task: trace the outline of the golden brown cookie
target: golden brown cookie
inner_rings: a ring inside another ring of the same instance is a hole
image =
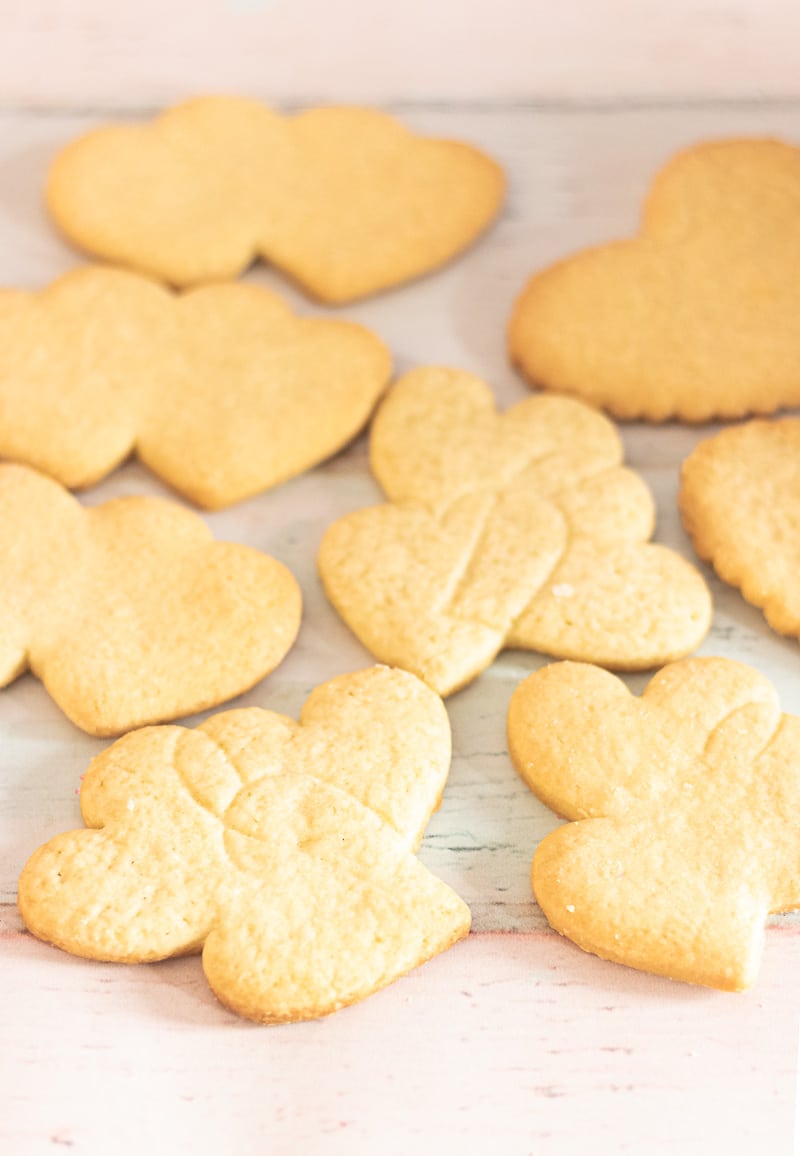
[[[19,905],[27,927],[37,936],[79,956],[108,961],[142,962],[202,951],[205,974],[218,999],[242,1016],[269,1023],[315,1018],[366,997],[465,936],[469,929],[469,910],[453,891],[427,871],[413,854],[442,791],[450,763],[450,731],[442,701],[406,672],[374,668],[328,681],[311,693],[298,722],[257,708],[217,714],[195,730],[172,727],[149,728],[126,736],[94,760],[81,786],[81,807],[88,830],[73,831],[52,839],[31,857],[20,878]]]
[[[209,286],[177,297],[136,274],[94,266],[72,271],[38,294],[0,290],[0,456],[35,466],[72,488],[94,484],[135,450],[141,460],[183,495],[205,507],[218,509],[278,484],[334,454],[361,430],[391,374],[391,358],[384,344],[365,328],[344,321],[296,318],[278,296],[266,289],[244,284]]]
[[[171,719],[219,704],[252,687],[283,659],[297,635],[301,609],[300,590],[288,570],[272,558],[248,547],[215,542],[202,519],[176,503],[155,498],[126,497],[85,509],[54,481],[26,467],[0,464],[0,687],[30,669],[69,718],[81,728],[95,735],[113,735],[147,723]]]
[[[53,219],[65,235],[84,250],[182,286],[235,277],[259,256],[278,267],[314,296],[334,304],[367,295],[425,273],[449,260],[472,242],[498,213],[504,193],[504,177],[496,163],[465,143],[419,138],[385,113],[359,108],[323,108],[283,117],[252,100],[209,96],[188,101],[165,112],[155,122],[102,128],[77,140],[58,154],[49,177],[46,200]]]
[[[584,949],[609,960],[688,982],[729,990],[744,990],[757,980],[767,914],[800,907],[800,719],[781,713],[773,686],[752,668],[720,658],[699,658],[671,664],[657,674],[640,699],[632,697],[619,679],[595,667],[570,663],[553,664],[528,677],[513,694],[508,717],[509,752],[516,769],[539,798],[570,822],[544,838],[533,857],[532,882],[535,895],[552,926]]]
[[[393,386],[373,421],[370,450],[372,467],[390,502],[345,516],[326,530],[317,560],[326,593],[349,626],[376,658],[414,672],[440,694],[448,695],[478,675],[505,645],[627,669],[648,668],[684,654],[699,644],[709,627],[711,610],[709,592],[697,571],[673,551],[647,542],[654,527],[653,501],[641,478],[622,466],[622,446],[611,422],[581,403],[565,398],[531,397],[499,416],[487,384],[465,372],[428,368],[409,373]]]
[[[783,634],[800,636],[800,419],[785,419],[773,422],[755,421],[733,428],[701,442],[682,465],[679,503],[684,524],[701,559],[710,562],[723,580],[740,588],[746,599],[763,610],[771,627]]]
[[[621,418],[677,419],[693,422],[771,412],[781,407],[800,404],[800,289],[796,273],[800,258],[800,149],[771,140],[732,140],[699,145],[675,156],[657,176],[648,197],[638,238],[588,249],[532,277],[516,304],[508,331],[512,359],[533,385],[582,397]]]

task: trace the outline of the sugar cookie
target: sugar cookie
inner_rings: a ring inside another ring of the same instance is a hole
[[[782,714],[772,685],[750,667],[721,658],[697,658],[668,665],[653,678],[640,700],[630,695],[621,680],[593,666],[570,663],[554,664],[531,675],[514,692],[508,715],[509,752],[520,775],[545,803],[570,822],[545,837],[535,853],[532,869],[533,891],[552,926],[587,951],[613,961],[680,980],[728,990],[741,990],[754,984],[761,958],[767,914],[800,907],[800,718]]]
[[[604,417],[576,400],[548,397],[530,398],[498,416],[490,390],[479,378],[453,370],[428,368],[411,372],[395,384],[376,415],[371,432],[370,463],[390,502],[343,517],[327,530],[319,550],[319,570],[328,596],[353,631],[377,658],[415,672],[440,694],[447,695],[476,677],[506,645],[628,669],[648,668],[689,652],[701,641],[710,624],[711,600],[702,578],[690,564],[666,547],[647,543],[654,527],[653,501],[639,476],[622,467],[622,447],[616,430]]]
[[[702,144],[676,155],[656,178],[646,203],[640,237],[586,250],[534,276],[516,303],[509,330],[510,356],[531,384],[585,398],[624,419],[703,421],[772,412],[781,407],[800,404],[800,291],[796,271],[800,263],[800,149],[771,140],[735,140]]]
[[[66,237],[88,252],[182,286],[236,277],[259,255],[282,270],[314,296],[334,304],[370,294],[423,274],[449,260],[472,242],[498,213],[505,190],[501,169],[484,154],[463,143],[420,138],[382,112],[356,108],[323,108],[283,117],[253,100],[206,96],[173,107],[153,122],[98,129],[70,144],[56,157],[47,186],[47,203],[53,218]]]
[[[422,866],[413,853],[444,786],[451,757],[447,713],[439,699],[410,674],[380,667],[328,681],[311,693],[298,722],[258,708],[220,713],[193,731],[177,727],[148,728],[125,736],[94,760],[81,788],[81,808],[88,829],[60,835],[35,852],[21,874],[19,908],[32,934],[75,954],[98,960],[142,962],[202,951],[205,974],[218,999],[242,1016],[270,1023],[319,1017],[366,997],[463,937],[469,930],[469,910],[454,892]]]
[[[177,297],[136,274],[90,266],[65,275],[39,294],[0,290],[0,456],[35,466],[72,488],[94,484],[135,450],[141,460],[184,496],[210,510],[227,506],[277,484],[333,455],[361,430],[388,381],[392,364],[385,345],[364,327],[337,320],[296,318],[278,296],[263,288],[242,284],[210,286]]]
[[[755,421],[733,428],[701,442],[683,464],[679,502],[684,524],[700,557],[712,564],[724,581],[740,588],[745,598],[763,610],[772,628],[781,633],[800,637],[800,419],[785,419],[773,422]]]
[[[0,464],[0,687],[30,668],[66,715],[81,728],[95,735],[113,735],[147,723],[170,719],[219,704],[252,687],[283,659],[298,633],[301,607],[300,591],[290,572],[273,558],[245,546],[215,542],[202,519],[177,503],[149,497],[126,497],[85,509],[54,481],[26,467]]]

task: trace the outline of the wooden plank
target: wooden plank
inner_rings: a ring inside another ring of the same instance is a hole
[[[431,4],[423,0],[340,0],[335,5],[323,0],[141,0],[110,4],[103,0],[32,0],[4,5],[0,58],[0,102],[31,107],[85,107],[93,102],[120,109],[166,103],[200,91],[242,92],[281,102],[381,102],[389,100],[564,101],[684,97],[758,98],[798,94],[795,47],[800,33],[800,9],[790,0],[716,0],[715,4],[676,0],[668,5],[641,4],[631,0],[562,0],[558,4],[511,0]]]
[[[689,988],[600,962],[552,934],[475,936],[364,1003],[316,1023],[262,1029],[245,1024],[214,1002],[196,958],[138,967],[93,964],[60,956],[22,935],[2,938],[5,978],[13,981],[15,1016],[4,1032],[0,1076],[5,1099],[1,1125],[9,1153],[27,1156],[68,1147],[84,1155],[227,1151],[242,1156],[316,1154],[401,1156],[449,1151],[478,1156],[491,1141],[505,1156],[583,1156],[593,1152],[736,1156],[788,1153],[792,1134],[800,996],[800,933],[771,931],[759,990],[738,996]]]

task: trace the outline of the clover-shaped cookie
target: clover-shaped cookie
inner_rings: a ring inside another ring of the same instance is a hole
[[[222,97],[197,98],[170,109],[152,123],[103,128],[77,140],[59,154],[50,173],[46,199],[55,222],[69,239],[89,252],[181,285],[236,277],[258,256],[277,266],[317,298],[339,303],[381,290],[438,267],[471,243],[498,213],[504,191],[503,172],[486,155],[463,143],[419,138],[383,112],[354,108],[324,108],[284,117],[251,100]]]
[[[783,419],[775,422],[755,421],[725,431],[700,443],[683,464],[681,475],[680,506],[684,524],[700,557],[711,563],[724,581],[740,588],[746,600],[763,609],[768,622],[777,632],[800,637],[800,419]]]
[[[112,735],[146,723],[170,719],[221,703],[254,685],[283,659],[298,632],[301,604],[299,588],[289,571],[274,559],[246,546],[215,542],[201,519],[176,503],[149,497],[127,497],[86,509],[54,481],[26,467],[0,464],[0,687],[30,668],[71,721],[91,734]]]
[[[586,950],[613,961],[680,980],[734,991],[753,985],[759,966],[767,914],[800,907],[800,719],[782,714],[772,685],[750,667],[721,658],[698,658],[675,663],[658,672],[640,699],[632,697],[619,679],[593,666],[570,663],[553,664],[528,677],[514,692],[508,715],[509,752],[519,773],[535,793],[560,815],[573,821],[547,836],[536,851],[532,868],[533,890],[551,925]]]
[[[710,621],[710,596],[698,572],[672,550],[648,542],[654,523],[653,500],[639,477],[621,466],[622,449],[616,430],[603,416],[577,401],[560,398],[529,398],[498,417],[489,387],[469,374],[443,369],[424,369],[410,373],[396,383],[375,417],[371,437],[371,467],[391,502],[340,518],[324,535],[319,556],[319,570],[330,600],[357,636],[378,659],[411,670],[441,694],[449,694],[476,677],[506,645],[623,668],[647,668],[687,653],[702,640]]]
[[[359,432],[388,381],[391,368],[390,355],[382,342],[365,328],[338,320],[296,318],[278,296],[262,288],[244,284],[208,286],[177,297],[134,273],[89,266],[63,276],[40,294],[0,290],[0,456],[34,465],[71,488],[92,485],[133,452],[176,490],[206,508],[219,508],[271,487],[331,456]]]
[[[662,421],[673,417],[692,422],[770,412],[800,402],[800,291],[796,271],[800,262],[800,149],[771,140],[732,140],[699,145],[677,155],[656,178],[646,203],[639,238],[589,249],[534,276],[518,299],[510,324],[511,357],[532,384],[582,397],[621,417]]]
[[[172,727],[149,728],[126,736],[94,760],[81,788],[81,808],[88,828],[56,837],[33,854],[20,878],[19,906],[27,926],[37,936],[75,954],[98,960],[141,962],[201,951],[207,979],[219,999],[241,1015],[268,1023],[323,1016],[372,993],[458,940],[469,931],[470,913],[458,896],[426,870],[412,853],[442,792],[450,762],[450,731],[442,701],[411,675],[381,667],[339,677],[317,688],[305,704],[299,721],[257,708],[220,713],[195,730]]]

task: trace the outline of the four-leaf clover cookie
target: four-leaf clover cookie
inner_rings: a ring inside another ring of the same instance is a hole
[[[221,1001],[243,1016],[269,1023],[321,1017],[375,992],[467,934],[470,911],[452,890],[428,872],[414,855],[431,812],[437,806],[450,764],[450,734],[446,711],[437,696],[406,672],[374,668],[328,681],[311,693],[299,721],[257,708],[217,714],[195,730],[172,727],[147,728],[125,736],[94,760],[81,786],[81,808],[88,829],[61,834],[34,853],[20,877],[19,904],[25,923],[36,936],[75,954],[98,960],[142,962],[201,951],[207,980]]]
[[[68,145],[56,158],[49,176],[46,199],[53,218],[66,237],[88,252],[183,286],[239,276],[258,256],[275,265],[314,296],[333,304],[383,290],[440,266],[473,242],[500,210],[505,184],[501,169],[489,157],[465,143],[420,138],[384,112],[355,108],[323,108],[283,117],[254,100],[206,96],[177,105],[149,124],[120,125],[97,130]]]
[[[39,293],[0,290],[0,456],[43,469],[69,488],[91,486],[133,453],[182,495],[207,508],[218,509],[272,487],[328,458],[359,433],[389,379],[392,363],[386,346],[366,328],[340,320],[296,318],[279,296],[259,286],[237,284],[209,286],[177,296],[133,273],[94,266],[70,272]]]
[[[370,449],[372,469],[390,502],[345,516],[326,530],[318,560],[322,582],[334,606],[367,648],[380,660],[412,671],[445,696],[477,677],[503,647],[518,647],[624,669],[649,668],[686,654],[699,644],[709,627],[711,606],[707,587],[697,571],[671,549],[648,542],[654,523],[653,501],[641,478],[622,466],[622,447],[612,423],[577,400],[531,397],[499,416],[487,384],[465,372],[429,368],[411,372],[395,384],[373,420]]]
[[[151,497],[125,497],[86,509],[51,479],[22,465],[0,464],[0,688],[30,668],[71,721],[91,734],[108,735],[215,706],[250,688],[279,664],[293,643],[300,624],[301,596],[293,575],[275,559],[247,546],[216,542],[200,517],[176,503]]]
[[[677,154],[656,177],[645,204],[640,236],[588,249],[533,276],[518,299],[510,322],[509,339],[511,358],[533,385],[581,397],[625,419],[702,421],[770,413],[782,407],[800,404],[800,333],[796,321],[800,308],[800,149],[776,141],[755,139],[707,142]]]
[[[529,676],[514,693],[508,715],[509,752],[517,771],[541,800],[570,822],[544,838],[533,858],[532,883],[536,898],[552,926],[585,950],[615,962],[685,981],[728,990],[743,990],[755,982],[762,952],[766,916],[800,907],[800,719],[781,713],[772,684],[748,666],[721,658],[697,658],[671,664],[659,672],[637,700],[617,677],[590,665],[559,662]]]

